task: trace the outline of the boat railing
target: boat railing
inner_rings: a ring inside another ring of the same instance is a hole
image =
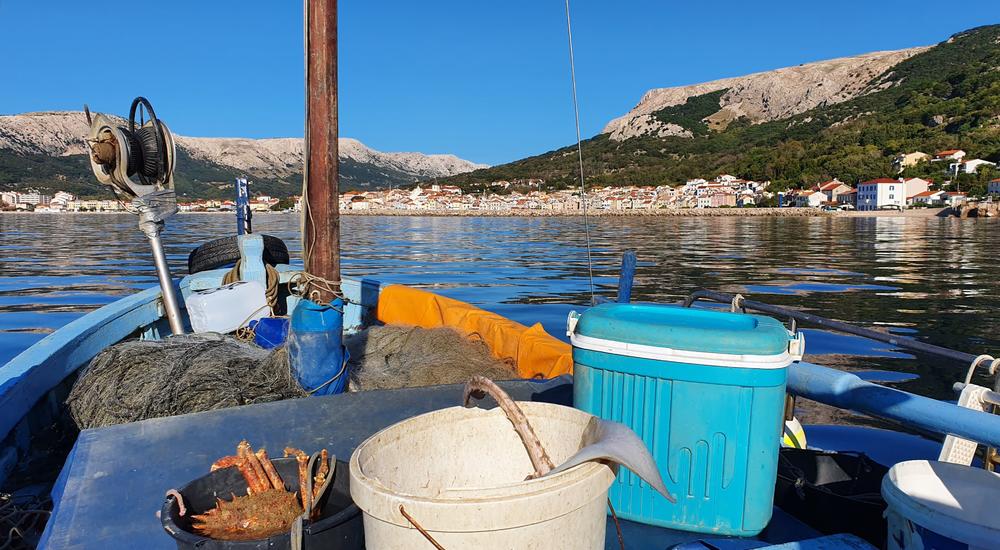
[[[851,410],[893,422],[915,431],[930,434],[950,435],[979,442],[994,448],[1000,447],[1000,416],[958,406],[953,403],[922,396],[863,380],[854,374],[806,362],[798,362],[789,371],[787,386],[789,394],[843,409]],[[954,387],[959,392],[969,383],[976,368],[988,363],[992,374],[1000,362],[987,354],[978,356],[929,344],[918,340],[865,328],[780,306],[749,300],[738,294],[702,290],[693,293],[684,301],[683,306],[690,307],[699,300],[730,304],[732,311],[752,310],[790,319],[793,331],[798,322],[891,344],[900,348],[921,352],[958,361],[969,366],[964,382],[957,382]],[[1000,408],[1000,376],[993,390],[986,393],[984,400]]]
[[[696,302],[700,300],[731,304],[734,309],[756,311],[790,319],[795,323],[807,324],[890,344],[898,347],[951,359],[968,366],[974,366],[982,362],[982,357],[934,345],[912,338],[866,328],[784,307],[746,299],[738,294],[731,294],[708,290],[700,290],[690,294],[683,304],[684,307],[690,307]]]

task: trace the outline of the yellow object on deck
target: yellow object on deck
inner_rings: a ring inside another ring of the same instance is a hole
[[[546,333],[540,323],[529,327],[463,302],[425,291],[401,285],[391,285],[382,289],[377,306],[377,319],[386,324],[397,324],[418,326],[423,328],[452,327],[467,336],[483,340],[489,347],[494,357],[514,363],[521,378],[551,378],[573,372],[573,363],[571,346]]]

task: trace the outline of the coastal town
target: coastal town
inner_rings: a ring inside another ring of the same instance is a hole
[[[724,174],[710,179],[692,179],[676,186],[611,186],[588,189],[582,201],[579,189],[543,191],[544,180],[538,179],[493,182],[481,192],[467,193],[457,186],[422,182],[412,187],[365,191],[347,191],[340,195],[339,208],[346,213],[478,212],[496,214],[527,212],[569,214],[584,210],[614,212],[728,208],[777,207],[868,211],[957,206],[969,200],[968,193],[953,188],[949,180],[938,186],[933,179],[883,177],[850,185],[837,179],[818,182],[808,188],[770,191],[771,182],[747,180]],[[82,199],[64,191],[49,195],[31,190],[25,192],[9,191],[0,193],[0,209],[38,212],[113,212],[127,210],[123,203],[110,199]],[[979,159],[964,160],[965,151],[953,149],[939,152],[933,156],[918,152],[899,155],[893,163],[898,172],[922,162],[940,162],[946,166],[945,174],[974,173],[982,166],[996,166],[991,162]],[[266,195],[256,195],[249,202],[252,211],[301,210],[301,196],[284,200]],[[234,200],[203,199],[178,202],[179,212],[214,212],[235,210]],[[1000,198],[1000,178],[989,181],[987,192],[988,198]]]

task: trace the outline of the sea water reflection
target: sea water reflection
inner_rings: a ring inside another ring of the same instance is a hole
[[[863,218],[591,218],[596,292],[613,296],[622,250],[636,248],[639,260],[634,296],[637,300],[676,302],[700,287],[742,293],[763,301],[794,307],[839,320],[864,324],[975,354],[1000,351],[1000,298],[998,224],[995,220],[874,217]],[[578,218],[346,217],[342,220],[345,273],[425,287],[481,306],[526,323],[541,321],[550,333],[562,337],[567,312],[589,302],[589,282],[583,222]],[[157,284],[146,244],[131,215],[0,214],[0,365],[52,331],[83,314],[133,291]],[[953,398],[950,388],[964,368],[942,359],[914,355],[862,338],[806,329],[807,349],[813,360],[848,370],[873,371],[864,377],[900,385],[907,390],[939,398]],[[232,232],[235,223],[231,214],[179,215],[170,220],[164,239],[175,274],[185,275],[187,254],[195,245]],[[254,217],[255,230],[285,239],[295,258],[300,250],[298,217],[290,214],[262,214]]]

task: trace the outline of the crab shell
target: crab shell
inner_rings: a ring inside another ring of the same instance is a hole
[[[217,506],[204,514],[192,516],[192,527],[198,534],[218,540],[243,541],[261,539],[288,531],[295,519],[303,513],[298,497],[295,493],[273,489],[245,496],[235,496],[230,502],[217,498]]]

